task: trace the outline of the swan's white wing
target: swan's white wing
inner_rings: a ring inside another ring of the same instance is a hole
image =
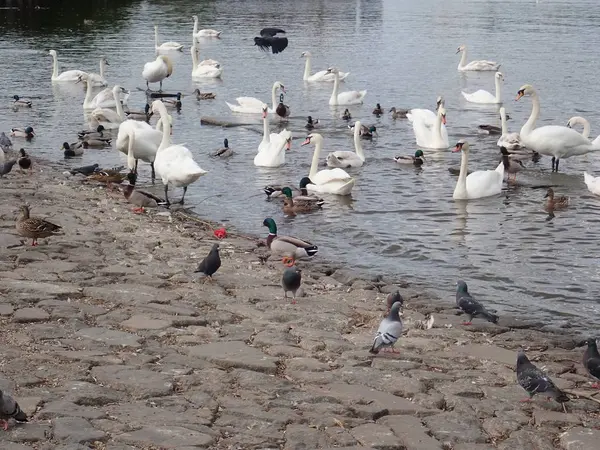
[[[154,60],[156,61],[149,62],[145,64],[142,73],[143,78],[152,83],[161,81],[168,76],[168,68],[164,61],[160,60]]]
[[[256,98],[252,97],[240,97],[236,98],[236,102],[237,101],[239,105],[250,108],[262,110],[262,106],[265,103],[260,100]]]
[[[476,171],[468,175],[466,179],[466,185],[468,197],[472,199],[485,197],[495,195],[501,192],[504,172],[503,170],[499,171],[495,170],[487,170],[483,171]]]
[[[520,134],[512,132],[514,133],[509,133],[500,137],[497,143],[498,147],[504,147],[510,150],[520,149],[521,145]]]
[[[589,191],[595,195],[600,195],[600,177],[594,177],[592,176],[586,172],[584,172],[584,181]]]
[[[470,102],[475,103],[496,103],[495,95],[493,95],[489,92],[485,90],[478,90],[470,94],[463,91],[462,94],[465,99]]]
[[[55,78],[52,80],[59,82],[74,82],[78,81],[79,77],[83,77],[83,80],[87,80],[88,76],[88,73],[83,71],[77,70],[69,70],[61,73]]]
[[[223,69],[214,65],[199,65],[196,69],[192,74],[193,77],[216,78],[220,77],[222,73]]]
[[[200,66],[205,65],[220,66],[220,63],[217,61],[212,59],[208,59],[206,60],[202,60],[198,65]]]
[[[523,128],[521,131],[521,140],[525,146],[542,154],[551,155],[569,156],[584,153],[593,147],[589,140],[573,129],[563,126],[553,125],[549,125],[534,129],[529,133],[523,133]]]
[[[315,184],[320,185],[329,183],[335,181],[349,181],[351,178],[349,174],[342,169],[338,168],[332,169],[327,169],[317,172],[314,176],[310,177],[311,181]]]
[[[90,113],[90,117],[94,118],[96,121],[100,122],[121,123],[123,120],[117,113],[115,110],[104,108],[97,108]]]
[[[497,70],[500,66],[499,64],[493,61],[481,60],[477,60],[469,63],[461,70],[489,71],[487,70]]]
[[[366,90],[362,91],[348,91],[338,94],[338,105],[347,105],[358,104],[362,103],[365,96],[366,96],[367,92]]]
[[[426,109],[412,109],[407,113],[407,117],[412,123],[416,120],[420,120],[431,126],[436,122],[437,114],[430,110]]]

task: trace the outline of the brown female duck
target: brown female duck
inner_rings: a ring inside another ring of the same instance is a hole
[[[300,212],[311,212],[320,209],[324,203],[324,200],[315,196],[308,196],[302,195],[294,197],[292,191],[289,187],[283,187],[282,192],[285,196],[283,210],[286,214],[294,214]]]
[[[546,205],[546,210],[553,210],[565,208],[569,205],[569,198],[565,196],[561,196],[555,197],[555,194],[552,188],[548,188],[546,194],[543,198],[547,198]]]
[[[37,239],[44,238],[57,234],[61,230],[61,226],[56,225],[44,219],[34,217],[30,217],[29,205],[22,205],[20,208],[20,216],[17,220],[16,227],[18,234],[24,237],[32,239],[32,246],[37,246]]]

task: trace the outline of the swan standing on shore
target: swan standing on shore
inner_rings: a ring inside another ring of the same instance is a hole
[[[57,52],[54,50],[49,50],[49,54],[53,57],[53,70],[51,78],[51,82],[77,82],[81,78],[86,81],[89,73],[79,70],[71,70],[65,71],[59,74],[59,70],[57,56]]]
[[[300,57],[306,58],[305,68],[303,78],[304,81],[311,82],[335,82],[335,75],[327,70],[322,70],[311,75],[311,60],[312,54],[308,51],[304,51]],[[342,81],[349,75],[349,72],[343,72],[339,71],[339,80]]]
[[[194,43],[190,49],[192,57],[192,78],[220,78],[222,74],[223,69],[217,61],[211,60],[206,60],[201,63],[198,62],[198,57],[197,48]]]
[[[169,184],[175,187],[183,187],[183,194],[181,199],[178,203],[183,205],[188,186],[207,173],[194,161],[193,156],[189,149],[181,145],[175,144],[171,144],[170,133],[162,132],[162,140],[155,157],[154,166],[164,185],[165,198],[167,206],[171,203],[168,198],[168,188]],[[162,101],[156,99],[152,104],[152,111],[159,114],[166,122],[169,116],[166,108]]]
[[[500,107],[501,124],[502,134],[497,142],[497,146],[506,148],[508,150],[517,150],[522,148],[520,137],[519,133],[514,132],[508,133],[506,112],[504,107]]]
[[[341,105],[341,106],[361,104],[363,103],[363,100],[367,93],[367,90],[359,91],[349,91],[338,93],[339,89],[340,73],[337,68],[333,67],[334,68],[328,68],[327,72],[334,74],[334,85],[331,97],[330,96],[329,105],[332,106],[336,106]]]
[[[469,143],[462,140],[457,143],[453,153],[461,151],[461,163],[459,177],[453,195],[453,199],[459,200],[463,200],[481,198],[496,195],[501,193],[504,175],[504,164],[502,161],[495,170],[475,171],[467,176],[468,170]]]
[[[580,116],[575,116],[570,118],[567,124],[567,127],[572,128],[576,125],[583,125],[582,136],[589,140],[590,130],[590,125],[588,120]],[[595,145],[600,144],[600,135],[591,142]]]
[[[226,103],[232,112],[252,114],[262,114],[264,102],[254,97],[240,97],[236,98],[238,105],[234,105],[227,102]],[[287,93],[284,86],[281,82],[277,81],[272,85],[272,108],[267,109],[269,113],[274,113],[278,104],[276,100],[276,90],[280,88],[283,93]]]
[[[552,171],[558,172],[560,158],[566,158],[586,154],[591,152],[600,151],[600,143],[594,144],[573,129],[565,126],[551,125],[536,128],[536,122],[539,115],[540,105],[538,94],[531,85],[523,85],[518,91],[516,101],[525,96],[530,96],[532,100],[532,111],[530,117],[521,129],[520,134],[521,141],[524,146],[542,155],[552,156]]]
[[[285,164],[285,152],[290,149],[292,137],[291,132],[285,129],[278,133],[270,133],[269,127],[268,110],[268,106],[264,103],[262,108],[263,130],[263,138],[258,148],[258,152],[254,159],[254,165],[261,167],[279,167]]]
[[[483,60],[478,60],[467,63],[467,50],[466,45],[462,45],[458,47],[456,54],[462,53],[460,61],[458,65],[458,71],[497,71],[501,65],[493,61]]]
[[[489,92],[485,90],[478,90],[470,94],[463,91],[461,92],[464,98],[469,102],[483,104],[495,104],[502,103],[501,89],[501,85],[504,80],[503,74],[499,72],[496,72],[495,77],[495,95],[493,95]]]
[[[347,168],[364,166],[365,158],[360,137],[361,131],[361,125],[360,121],[356,121],[354,128],[354,140],[355,152],[351,151],[336,151],[328,154],[327,159],[327,165],[330,167]]]
[[[317,172],[320,154],[322,149],[322,143],[323,139],[321,135],[317,133],[309,134],[301,146],[307,145],[312,143],[315,147],[310,170],[309,176],[311,183],[306,186],[308,191],[341,195],[350,195],[355,183],[355,179],[350,176],[347,172],[340,168],[326,169]]]
[[[146,80],[147,87],[149,90],[149,83],[154,83],[159,82],[160,86],[159,91],[162,91],[162,81],[172,75],[173,69],[172,63],[168,57],[164,55],[159,55],[154,61],[145,63],[142,73],[142,77]]]
[[[412,124],[416,140],[418,146],[431,149],[447,149],[449,145],[447,130],[445,126],[446,122],[446,111],[442,101],[437,108],[437,115],[428,109],[415,109],[411,110],[407,113],[407,117]]]
[[[154,25],[155,39],[155,48],[156,52],[182,51],[183,51],[183,45],[177,42],[171,41],[165,42],[159,45],[158,34],[158,25]]]
[[[204,29],[198,30],[198,15],[193,15],[192,17],[194,21],[193,33],[193,37],[196,41],[201,38],[209,38],[213,37],[217,38],[220,37],[221,32],[213,29]]]

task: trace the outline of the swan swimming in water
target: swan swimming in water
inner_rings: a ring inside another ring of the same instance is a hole
[[[183,45],[177,42],[171,41],[165,42],[159,45],[158,34],[158,25],[154,25],[155,37],[155,48],[156,52],[180,51],[183,51]]]
[[[520,137],[519,133],[514,132],[508,133],[506,112],[504,107],[501,107],[500,110],[502,135],[497,142],[498,147],[504,147],[508,150],[517,150],[522,148]]]
[[[495,170],[475,171],[468,175],[468,164],[469,146],[468,142],[462,140],[457,143],[453,153],[457,152],[461,152],[461,163],[459,177],[453,195],[453,199],[459,200],[463,200],[481,198],[496,195],[501,193],[504,175],[504,163],[501,161]]]
[[[220,78],[223,72],[223,69],[217,61],[211,60],[206,60],[201,63],[198,62],[198,58],[197,47],[193,44],[190,49],[192,57],[192,78]]]
[[[353,138],[354,140],[355,152],[351,151],[336,151],[328,154],[327,159],[327,165],[330,167],[349,168],[354,167],[359,167],[363,166],[365,159],[364,153],[360,137],[361,133],[361,125],[360,121],[356,121],[354,128],[354,134]]]
[[[193,34],[193,39],[198,40],[201,38],[219,38],[222,32],[212,29],[204,29],[198,30],[198,15],[193,15],[192,17],[194,21]]]
[[[412,124],[417,144],[420,147],[435,149],[447,149],[449,146],[448,136],[446,126],[446,111],[442,100],[438,103],[437,114],[427,109],[412,109],[407,113],[407,117]]]
[[[57,57],[57,52],[54,50],[49,50],[49,54],[53,57],[53,70],[51,78],[51,82],[77,82],[81,77],[83,80],[87,80],[88,73],[80,70],[71,70],[65,71],[59,74],[58,62]]]
[[[496,72],[495,77],[495,95],[485,90],[478,90],[470,94],[463,91],[461,92],[464,98],[469,102],[483,104],[495,104],[502,103],[501,90],[501,85],[504,80],[503,74],[499,72]]]
[[[334,74],[334,85],[332,93],[329,102],[329,106],[336,106],[340,105],[342,106],[351,105],[362,104],[365,97],[367,93],[367,90],[359,91],[349,91],[338,93],[339,89],[340,73],[338,69],[334,67],[327,69],[327,72]]]
[[[590,131],[590,125],[588,120],[580,116],[571,117],[567,123],[567,127],[572,128],[576,125],[583,125],[582,136],[589,139]],[[595,145],[600,144],[600,135],[591,142]]]
[[[239,97],[235,99],[239,105],[234,105],[227,102],[226,103],[232,112],[252,114],[262,114],[262,110],[264,102],[254,97]],[[276,100],[276,93],[277,89],[281,89],[282,93],[286,93],[286,89],[282,83],[276,80],[272,87],[272,108],[267,109],[269,113],[274,113],[278,104]]]
[[[458,47],[456,54],[462,53],[460,61],[458,65],[458,71],[497,71],[501,65],[492,61],[482,60],[478,60],[467,63],[467,50],[466,45],[462,45]]]
[[[264,103],[262,108],[263,128],[263,138],[258,148],[258,152],[254,159],[254,165],[261,167],[279,167],[285,164],[285,154],[286,150],[290,150],[292,136],[291,132],[285,129],[278,133],[270,133],[269,127],[268,108]]]
[[[312,56],[309,51],[304,51],[300,57],[306,58],[305,68],[303,78],[304,81],[311,82],[335,82],[335,75],[331,72],[326,71],[328,70],[322,70],[311,75],[311,60]],[[349,75],[349,72],[343,72],[339,71],[339,80],[342,81]]]

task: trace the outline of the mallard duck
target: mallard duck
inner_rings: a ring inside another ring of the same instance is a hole
[[[546,194],[543,198],[547,198],[546,205],[546,209],[550,211],[567,207],[569,203],[569,198],[565,196],[561,196],[555,197],[555,194],[552,188],[548,188]]]
[[[142,121],[148,122],[152,116],[153,114],[151,110],[150,112],[150,106],[147,102],[144,108],[144,111],[125,111],[125,116],[126,114],[127,119]]]
[[[227,158],[233,155],[233,151],[228,145],[228,140],[229,139],[225,138],[223,143],[224,145],[223,147],[219,149],[215,152],[213,152],[211,156],[215,157],[226,158]]]
[[[495,126],[493,125],[483,124],[478,126],[478,128],[487,134],[492,135],[501,135],[502,131],[501,127]]]
[[[11,151],[13,146],[12,142],[8,136],[3,132],[1,132],[0,135],[0,149],[4,151]]]
[[[423,153],[420,149],[415,152],[414,156],[398,156],[394,157],[395,162],[399,164],[412,164],[416,166],[420,166],[425,163],[425,158]]]
[[[311,258],[317,254],[318,250],[317,246],[297,238],[288,236],[278,236],[276,222],[271,218],[265,218],[262,225],[269,228],[269,232],[266,243],[271,252],[275,254],[284,255],[282,262],[290,267],[294,265],[296,259],[302,259]]]
[[[284,202],[284,212],[307,212],[314,211],[321,208],[324,203],[325,203],[323,199],[312,195],[298,195],[294,197],[291,188],[286,186],[282,189],[282,193],[285,195]]]
[[[60,150],[64,150],[64,156],[65,158],[69,158],[78,156],[82,156],[84,152],[83,149],[83,142],[78,142],[70,144],[68,142],[64,142]]]
[[[198,89],[194,89],[196,90],[192,93],[196,94],[197,101],[198,100],[203,100],[212,99],[216,98],[216,94],[208,92],[203,93]]]
[[[87,130],[81,131],[77,134],[80,139],[84,139],[85,137],[94,138],[104,138],[106,137],[104,132],[106,131],[104,126],[102,125],[98,125],[96,129],[97,130]]]
[[[12,128],[11,131],[11,136],[18,137],[23,137],[27,139],[32,139],[35,135],[33,128],[30,126],[28,126],[24,128]]]
[[[137,207],[132,210],[137,213],[144,213],[144,208],[157,208],[159,203],[164,203],[164,200],[153,194],[145,191],[136,189],[135,185],[137,178],[136,173],[132,171],[126,175],[126,177],[129,183],[122,187],[122,191],[127,201]]]
[[[360,129],[360,136],[364,138],[372,138],[375,133],[377,132],[377,128],[373,125],[368,127],[364,125],[361,124]],[[348,127],[353,134],[354,131],[354,125],[348,125]]]
[[[19,153],[18,164],[21,170],[29,170],[31,173],[32,166],[32,162],[30,158],[26,152],[22,147],[19,151]]]
[[[31,100],[21,98],[17,95],[14,95],[13,98],[14,99],[13,104],[12,102],[13,107],[27,107],[31,108],[32,104]]]
[[[61,226],[56,225],[50,222],[40,218],[30,217],[30,210],[28,205],[21,205],[20,210],[21,214],[16,223],[16,229],[19,235],[32,239],[32,246],[37,246],[37,239],[44,238],[57,234],[61,230]]]
[[[285,197],[282,191],[286,185],[268,185],[263,188],[263,190],[269,199],[274,198],[281,198]],[[301,191],[295,188],[291,188],[293,195],[301,195]]]
[[[94,138],[85,138],[82,142],[82,146],[84,149],[93,148],[103,148],[111,145],[111,139],[107,138],[102,139]]]
[[[375,108],[372,113],[378,116],[384,114],[384,112],[380,104],[381,103],[377,103]]]
[[[343,120],[347,120],[347,121],[352,119],[352,117],[348,109],[346,108],[343,113],[342,118]]]
[[[501,147],[500,149],[502,156],[502,162],[504,166],[504,170],[508,175],[508,179],[510,179],[510,176],[513,175],[513,181],[516,181],[516,174],[523,168],[525,168],[520,158],[523,157],[527,157],[530,155],[511,155],[505,147]]]
[[[169,108],[174,108],[178,110],[182,108],[181,96],[182,96],[181,92],[178,92],[175,98],[163,98],[162,100],[166,107]]]
[[[308,116],[307,120],[307,124],[305,126],[306,129],[311,130],[315,128],[315,125],[319,123],[319,120],[317,119],[313,121],[312,116]]]
[[[409,110],[405,109],[397,109],[396,107],[392,107],[390,110],[393,119],[403,118],[407,118],[407,113],[409,113]]]
[[[289,106],[283,103],[284,99],[284,94],[282,93],[279,98],[279,103],[275,110],[276,114],[282,118],[287,118],[290,114],[290,110]]]

